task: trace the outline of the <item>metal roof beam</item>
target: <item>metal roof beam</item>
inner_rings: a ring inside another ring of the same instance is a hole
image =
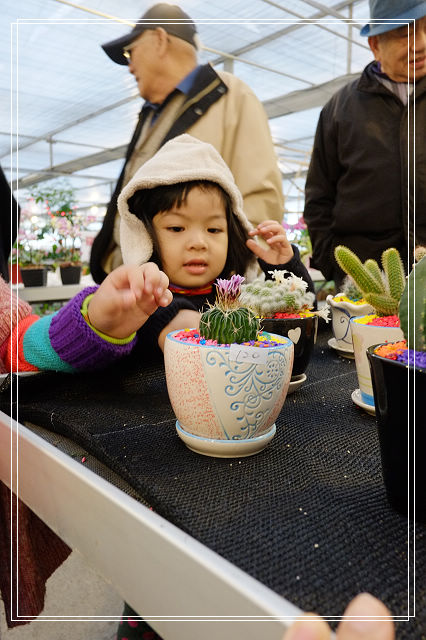
[[[127,144],[86,156],[64,163],[55,166],[47,169],[36,172],[12,182],[11,187],[13,190],[27,188],[37,183],[45,181],[59,174],[64,175],[70,175],[90,167],[107,163],[111,161],[123,158],[127,148]]]
[[[279,38],[306,25],[306,19],[290,10],[289,10],[270,0],[262,0],[265,2],[292,14],[301,19],[301,21],[297,23],[279,30],[267,36],[253,42],[232,52],[232,55],[239,56],[254,49],[270,43],[271,41]],[[343,1],[329,9],[339,10],[347,6],[352,4],[352,2]],[[314,20],[326,17],[328,13],[319,12],[308,18],[310,20]],[[347,39],[347,37],[324,26],[316,23],[313,23],[317,26],[331,32],[335,35]],[[225,55],[211,62],[215,65],[223,63],[225,59]],[[366,45],[352,40],[353,43],[365,49],[370,49]]]
[[[358,78],[361,74],[355,73],[338,77],[325,83],[309,88],[296,91],[265,101],[263,104],[269,119],[280,117],[289,114],[321,106],[323,106],[334,93],[346,84]]]

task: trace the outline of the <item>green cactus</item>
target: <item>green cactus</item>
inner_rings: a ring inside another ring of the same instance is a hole
[[[406,284],[406,280],[403,265],[399,253],[396,249],[391,248],[384,251],[382,255],[382,265],[388,281],[390,295],[395,299],[399,301]]]
[[[208,340],[216,340],[220,344],[240,343],[255,340],[260,329],[260,322],[253,312],[241,306],[240,301],[241,285],[244,279],[241,275],[233,275],[230,280],[218,279],[216,283],[217,290],[216,303],[201,315],[199,329],[202,336]]]
[[[365,268],[369,271],[370,275],[375,279],[379,286],[380,288],[382,285],[382,274],[379,266],[376,260],[371,259],[367,259],[364,264]]]
[[[413,268],[409,275],[407,284],[402,294],[399,309],[399,315],[401,328],[407,341],[408,348],[418,351],[426,351],[426,345],[426,256],[424,256]]]
[[[242,343],[251,340],[255,340],[260,329],[260,323],[258,318],[250,311],[246,308],[235,309],[224,311],[216,307],[212,307],[202,314],[200,321],[200,334],[206,339],[216,340],[220,344]]]
[[[341,269],[351,276],[361,291],[366,301],[371,304],[380,316],[397,314],[399,302],[404,286],[405,278],[403,265],[398,250],[391,247],[382,253],[382,264],[384,271],[384,278],[376,261],[369,259],[363,264],[356,255],[347,247],[340,245],[335,248],[335,258]]]
[[[242,285],[240,300],[241,304],[253,311],[257,315],[263,317],[271,317],[276,313],[305,311],[309,309],[313,306],[315,298],[314,294],[306,291],[307,284],[303,279],[292,274],[286,278],[285,271],[275,270],[271,272],[273,279],[264,281],[259,279],[247,285]]]

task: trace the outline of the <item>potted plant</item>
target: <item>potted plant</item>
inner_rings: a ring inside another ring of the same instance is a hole
[[[339,245],[335,250],[335,258],[344,272],[351,276],[362,293],[363,298],[372,306],[375,313],[350,318],[350,323],[359,388],[352,393],[352,401],[368,412],[374,414],[374,401],[371,377],[366,352],[367,348],[373,344],[388,341],[392,342],[400,340],[403,336],[397,314],[399,302],[405,286],[405,277],[403,265],[398,251],[394,248],[390,248],[384,251],[381,258],[383,274],[375,260],[369,259],[364,264],[359,260],[358,256],[345,246]]]
[[[236,457],[252,455],[262,450],[275,435],[276,428],[274,422],[282,407],[288,390],[293,362],[293,343],[286,337],[261,333],[258,319],[249,309],[241,307],[239,299],[243,277],[235,275],[229,280],[217,280],[217,303],[201,315],[200,328],[172,332],[166,337],[164,355],[167,386],[171,403],[177,418],[176,428],[179,436],[189,448],[201,454],[219,457]]]
[[[55,262],[59,265],[62,284],[76,284],[80,282],[82,266],[81,261],[81,216],[77,210],[75,191],[69,184],[57,181],[53,187],[41,187],[36,184],[31,193],[32,198],[36,204],[42,204],[50,220],[52,235],[54,242],[52,250]]]
[[[247,307],[261,319],[262,330],[290,338],[294,344],[294,362],[290,387],[290,391],[294,390],[306,380],[306,371],[316,339],[318,322],[318,314],[328,320],[328,309],[318,312],[312,311],[316,295],[307,291],[307,283],[301,278],[285,271],[274,270],[269,272],[272,276],[271,280],[258,279],[241,287],[241,304]]]
[[[350,319],[355,316],[359,316],[373,313],[373,307],[367,303],[358,287],[350,276],[346,276],[343,282],[342,290],[334,296],[330,294],[326,297],[326,301],[331,310],[333,337],[328,342],[329,346],[335,350],[344,357],[353,358],[353,349]]]
[[[45,286],[47,283],[47,277],[48,269],[45,263],[47,252],[42,248],[41,243],[45,235],[45,226],[39,224],[39,219],[33,214],[29,208],[23,208],[21,212],[21,216],[17,239],[12,249],[12,263],[18,264],[20,268],[21,276],[24,286]]]
[[[426,395],[426,256],[422,258],[414,267],[410,274],[399,305],[399,318],[404,337],[403,341],[370,346],[367,351],[371,371],[380,445],[383,475],[389,502],[397,511],[421,521],[426,522],[426,472],[424,462],[426,451],[426,435],[420,412]]]

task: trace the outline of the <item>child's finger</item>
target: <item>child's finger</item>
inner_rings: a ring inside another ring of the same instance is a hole
[[[255,241],[251,239],[246,240],[246,244],[251,251],[258,257],[263,258],[265,255],[265,249],[262,247]]]

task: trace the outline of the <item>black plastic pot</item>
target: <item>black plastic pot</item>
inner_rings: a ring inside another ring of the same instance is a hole
[[[48,271],[45,267],[29,268],[21,267],[21,276],[24,286],[30,287],[41,286],[46,286],[47,282],[47,275]]]
[[[424,412],[426,392],[426,371],[406,366],[402,363],[379,356],[373,353],[378,345],[368,347],[367,352],[372,378],[375,408],[378,427],[383,477],[389,502],[394,509],[404,515],[426,523],[426,433],[424,421]]]
[[[60,265],[60,272],[62,284],[79,284],[81,277],[81,272],[82,268],[81,265]]]
[[[289,318],[266,318],[261,320],[262,329],[270,333],[275,333],[290,338],[294,344],[294,361],[292,373],[292,378],[301,375],[306,371],[312,352],[316,340],[318,324],[318,316],[309,316],[311,317]]]

